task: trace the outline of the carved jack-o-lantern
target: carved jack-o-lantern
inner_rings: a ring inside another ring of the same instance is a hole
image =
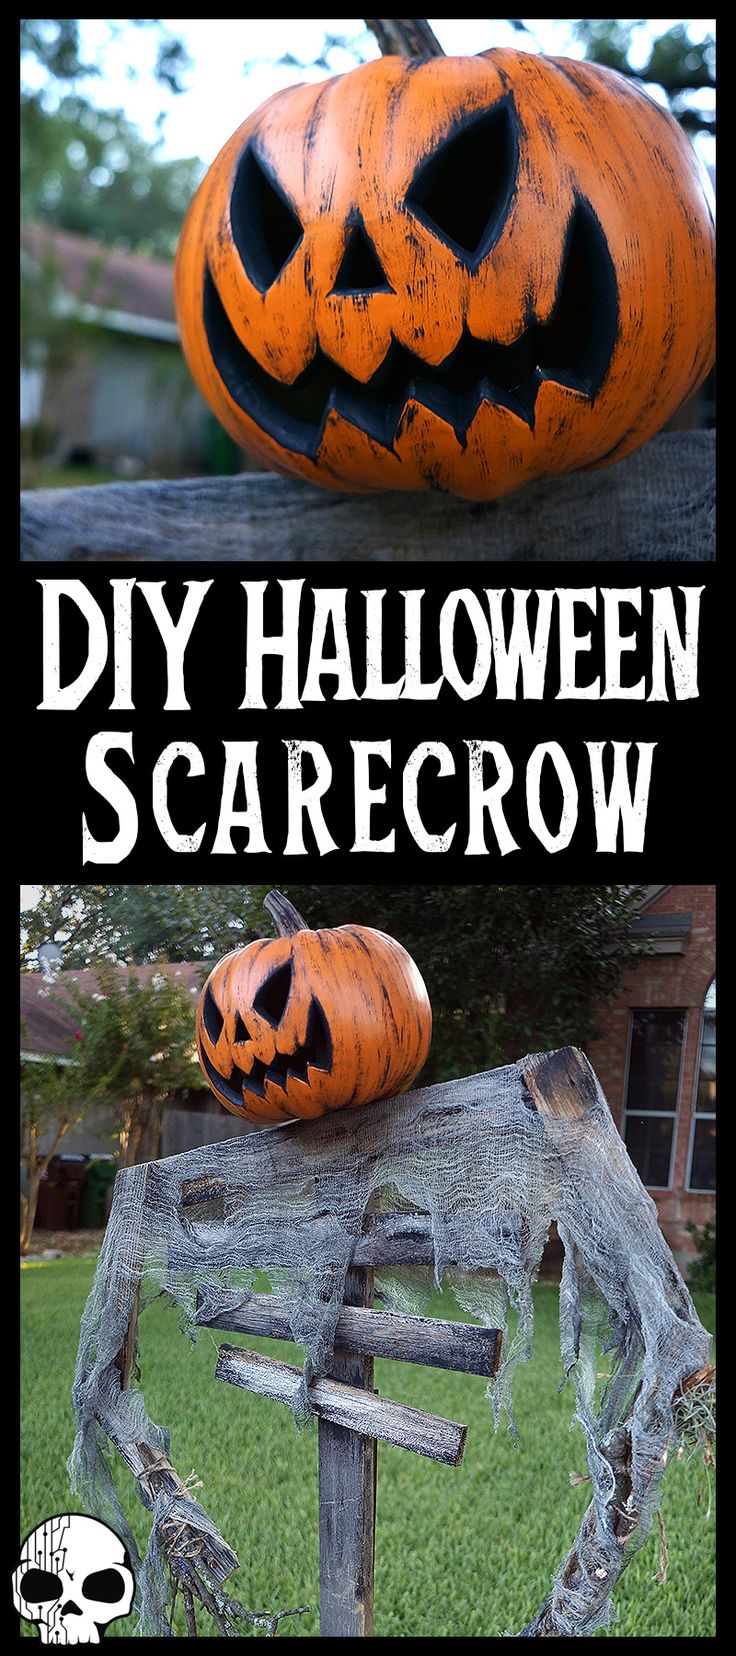
[[[205,985],[198,1008],[196,1034],[199,1061],[210,1086],[227,1109],[257,1122],[307,1117],[401,1093],[411,1085],[427,1058],[431,1036],[431,1008],[423,980],[410,956],[394,939],[372,928],[351,926],[311,931],[290,903],[276,892],[265,903],[280,936],[256,941],[220,960]]]
[[[473,58],[382,58],[335,79],[277,93],[244,122],[217,157],[188,212],[177,255],[175,289],[183,348],[199,388],[234,439],[265,463],[308,480],[356,490],[435,487],[471,498],[493,498],[536,476],[619,459],[656,432],[712,367],[714,326],[713,225],[699,163],[678,124],[632,81],[597,65],[500,49]]]

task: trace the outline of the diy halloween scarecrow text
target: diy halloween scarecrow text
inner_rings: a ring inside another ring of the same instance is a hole
[[[569,847],[584,818],[596,852],[641,852],[644,846],[657,740],[600,740],[592,710],[589,735],[560,742],[554,712],[548,740],[534,742],[520,764],[503,742],[504,703],[536,704],[683,701],[698,697],[700,586],[511,588],[457,587],[429,611],[424,588],[362,589],[348,598],[347,587],[309,585],[304,579],[242,580],[242,612],[229,614],[228,655],[237,651],[239,685],[232,706],[219,694],[208,702],[208,742],[199,738],[202,693],[196,653],[207,610],[217,599],[215,580],[164,581],[113,577],[106,608],[80,579],[43,579],[43,684],[39,712],[74,712],[109,685],[109,711],[136,716],[127,728],[101,728],[88,739],[84,760],[85,794],[80,816],[83,863],[120,865],[136,847],[143,788],[158,832],[167,849],[180,855],[394,853],[399,828],[422,853],[509,856],[526,836],[551,854]],[[368,739],[345,732],[345,711],[331,720],[329,738],[319,742],[299,732],[299,718],[322,703],[376,707],[384,734]],[[138,720],[155,712],[172,716],[172,734],[143,775],[136,756]],[[160,706],[152,707],[150,676],[137,685],[135,630],[144,625],[160,656]],[[426,733],[407,749],[392,732],[392,704],[426,706]],[[330,799],[351,797],[351,836],[341,844],[330,828]],[[93,802],[103,801],[115,830],[103,837],[90,820]],[[208,808],[193,827],[181,802],[203,780],[193,797]],[[237,721],[243,736],[213,730],[214,708]],[[272,714],[267,736],[248,734],[248,722]],[[76,635],[74,652],[64,642],[70,626]]]

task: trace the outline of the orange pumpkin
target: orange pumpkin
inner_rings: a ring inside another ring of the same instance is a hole
[[[197,1010],[196,1037],[199,1061],[210,1087],[229,1111],[259,1122],[314,1116],[403,1092],[412,1084],[427,1058],[433,1021],[425,985],[411,957],[396,940],[373,928],[346,925],[335,929],[310,930],[286,898],[272,892],[265,902],[279,935],[252,943],[222,958],[206,982]]]
[[[714,231],[701,170],[686,134],[636,83],[597,65],[500,49],[476,57],[380,58],[334,79],[277,93],[246,120],[217,156],[189,209],[176,257],[175,292],[183,348],[198,387],[233,438],[262,462],[306,480],[353,490],[439,488],[475,499],[494,498],[533,478],[618,459],[652,436],[710,371],[714,356]]]

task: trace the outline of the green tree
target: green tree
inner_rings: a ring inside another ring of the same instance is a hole
[[[88,236],[100,242],[160,258],[172,258],[183,218],[204,171],[203,165],[195,156],[162,162],[159,153],[161,139],[148,143],[120,110],[100,111],[80,94],[67,92],[55,108],[47,109],[40,95],[25,95],[21,105],[21,199],[24,219]]]
[[[384,886],[288,886],[283,889],[310,925],[368,924],[390,933],[409,950],[425,979],[433,1009],[433,1046],[422,1078],[429,1083],[499,1065],[534,1051],[570,1044],[585,1045],[594,1037],[596,1004],[619,989],[625,968],[636,956],[637,948],[627,928],[634,894],[624,886],[507,885],[416,887]]]
[[[92,1101],[80,1088],[78,1067],[70,1058],[57,1061],[26,1063],[21,1078],[20,1110],[21,1122],[21,1165],[26,1173],[27,1189],[21,1192],[21,1215],[20,1252],[25,1255],[29,1248],[35,1221],[40,1184],[44,1174],[67,1133],[83,1119]],[[48,1148],[41,1154],[39,1144],[50,1132],[52,1136]]]
[[[20,19],[21,64],[26,59],[32,59],[46,71],[53,81],[76,85],[81,79],[89,79],[100,74],[99,63],[83,59],[80,54],[80,20],[69,19],[39,20]],[[192,65],[184,44],[161,20],[133,19],[124,21],[106,20],[107,37],[112,41],[125,27],[156,32],[157,51],[154,77],[172,93],[177,94],[183,90]],[[134,78],[136,69],[132,64],[128,70]]]
[[[197,156],[163,162],[160,157],[161,138],[151,143],[144,139],[122,110],[100,110],[86,94],[86,87],[100,77],[100,64],[81,58],[79,19],[21,21],[21,64],[23,72],[21,104],[21,198],[23,218],[92,237],[99,241],[161,258],[172,258],[183,216],[205,169]],[[108,38],[114,38],[124,27],[155,32],[157,47],[154,77],[170,94],[182,92],[192,66],[182,41],[158,20],[107,22]],[[29,62],[42,70],[41,84],[26,72]]]
[[[201,1083],[194,1042],[194,1000],[190,993],[161,973],[143,984],[134,972],[124,974],[104,962],[98,969],[96,992],[83,994],[71,982],[60,980],[55,997],[71,1014],[69,1052],[47,1062],[25,1063],[21,1084],[21,1158],[29,1186],[22,1198],[21,1251],[27,1251],[33,1230],[41,1179],[67,1132],[99,1106],[112,1111],[121,1167],[158,1155],[163,1112],[169,1100],[178,1092]],[[50,1133],[53,1139],[42,1155],[38,1145]]]
[[[194,1003],[191,994],[161,973],[142,983],[135,972],[123,973],[104,963],[97,970],[98,989],[94,998],[69,991],[69,998],[76,1007],[81,1034],[79,1075],[90,1103],[114,1108],[121,1167],[158,1155],[163,1109],[173,1094],[200,1082],[194,1039]]]
[[[37,904],[22,913],[21,967],[35,969],[37,947],[45,941],[56,941],[63,949],[65,967],[86,967],[105,961],[125,964],[214,958],[270,929],[261,906],[264,889],[240,885],[205,886],[191,885],[128,886],[124,885],[84,885],[50,885],[41,887]]]

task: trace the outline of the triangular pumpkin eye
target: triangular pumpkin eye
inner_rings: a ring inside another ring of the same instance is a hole
[[[261,292],[265,292],[277,278],[302,240],[303,230],[293,208],[275,179],[271,176],[252,146],[248,145],[239,161],[230,198],[230,220],[233,240],[247,274]]]
[[[505,221],[516,180],[518,157],[516,116],[511,98],[505,98],[491,109],[468,119],[431,155],[422,161],[415,174],[406,197],[407,204],[420,219],[454,250],[467,266],[474,269],[497,239]]]
[[[240,1011],[236,1011],[234,1034],[233,1039],[235,1043],[244,1043],[252,1039],[241,1015]]]
[[[281,1021],[288,1001],[293,976],[291,960],[287,960],[283,965],[275,969],[262,984],[254,997],[253,1003],[254,1009],[268,1020],[275,1029]]]
[[[224,1020],[222,1014],[217,1006],[210,985],[205,992],[202,1009],[202,1017],[205,1029],[212,1044],[216,1045],[223,1028]]]
[[[373,291],[393,292],[374,246],[361,219],[357,216],[352,222],[339,270],[331,292],[336,294],[363,293]]]

